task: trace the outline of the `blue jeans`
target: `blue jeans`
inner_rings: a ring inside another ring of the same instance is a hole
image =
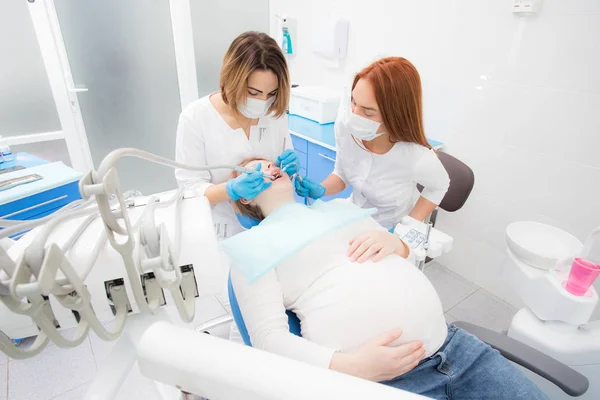
[[[409,372],[390,381],[382,382],[383,384],[436,399],[522,399],[535,400],[548,398],[537,386],[498,352],[474,336],[463,330],[451,325],[448,329],[448,335],[444,344],[435,355],[423,360],[419,365]]]

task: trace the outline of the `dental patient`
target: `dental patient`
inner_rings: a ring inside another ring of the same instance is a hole
[[[262,222],[257,226],[223,242],[223,247],[232,259],[231,280],[253,347],[437,399],[546,399],[545,395],[527,378],[496,351],[465,331],[446,324],[440,299],[428,279],[410,260],[411,252],[401,240],[374,221],[369,215],[372,211],[361,209],[345,200],[317,201],[311,208],[295,202],[293,184],[288,175],[266,160],[245,160],[240,166],[255,168],[275,177],[270,187],[251,201],[241,199],[234,204],[238,212]],[[301,338],[289,332],[287,310],[293,311],[301,321]]]

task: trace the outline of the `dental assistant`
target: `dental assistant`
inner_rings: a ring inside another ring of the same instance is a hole
[[[277,43],[265,33],[245,32],[234,39],[224,57],[220,78],[220,91],[201,98],[184,109],[179,118],[176,143],[176,160],[181,163],[197,166],[220,164],[236,164],[251,156],[260,155],[277,161],[277,167],[285,167],[289,174],[296,173],[297,163],[289,133],[286,113],[290,91],[290,80],[286,60]],[[229,179],[231,170],[216,170],[199,172],[177,169],[174,174],[180,186],[192,186],[205,195],[213,207],[213,218],[217,235],[222,238],[231,236],[243,230],[228,200],[252,199],[272,184],[263,179],[263,172],[245,173],[234,179]]]
[[[305,178],[296,181],[296,192],[301,196],[308,196],[314,199],[339,193],[349,185],[354,188],[350,199],[357,205],[364,208],[376,207],[378,212],[372,217],[387,229],[393,228],[407,214],[422,222],[439,204],[449,188],[449,176],[436,154],[426,140],[423,123],[421,80],[417,70],[408,60],[398,57],[388,57],[375,62],[358,73],[354,79],[350,98],[345,100],[348,104],[338,116],[334,128],[336,140],[336,160],[334,171],[320,184]],[[420,194],[416,184],[421,184],[424,188]]]

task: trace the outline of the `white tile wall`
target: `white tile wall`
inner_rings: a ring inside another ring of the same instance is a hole
[[[600,2],[596,0],[544,0],[541,13],[531,18],[512,15],[509,0],[442,0],[423,2],[403,0],[373,0],[368,7],[359,2],[311,0],[307,1],[271,0],[270,13],[285,13],[298,20],[298,53],[289,63],[293,80],[300,83],[334,86],[348,85],[353,74],[379,56],[394,55],[406,57],[416,65],[423,81],[426,131],[430,137],[447,142],[446,151],[472,166],[476,177],[475,189],[467,205],[454,215],[441,215],[438,226],[456,238],[453,253],[440,260],[442,264],[516,305],[521,303],[499,278],[499,267],[505,255],[504,234],[506,225],[512,221],[526,219],[547,222],[569,231],[583,240],[593,227],[600,225],[600,114]],[[348,56],[337,69],[326,65],[310,51],[310,38],[315,12],[336,14],[350,19],[350,30]]]
[[[596,14],[596,15],[600,14],[600,2],[587,0],[571,0],[568,2],[552,2],[555,12],[569,15],[573,15],[584,14],[582,15]]]

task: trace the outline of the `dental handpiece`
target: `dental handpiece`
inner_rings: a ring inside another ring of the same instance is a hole
[[[280,171],[283,172],[287,172],[287,169],[292,166],[294,165],[296,166],[296,170],[298,171],[298,165],[296,162],[291,162],[293,163],[288,164],[281,169]],[[296,171],[296,175],[298,175],[298,172],[297,173]]]
[[[240,167],[235,167],[234,170],[238,172],[247,173],[252,173],[261,172],[250,168]],[[277,177],[275,176],[263,173],[262,172],[264,178],[265,177],[273,180]]]
[[[273,180],[280,177],[281,173],[286,172],[287,168],[291,166],[292,165],[297,165],[296,163],[292,163],[285,166],[285,167],[281,169],[279,174],[275,175],[272,175],[263,173],[263,177]],[[251,173],[260,172],[253,169],[244,167],[238,167],[240,166],[233,168],[238,172],[247,173]],[[302,180],[298,173],[296,174],[301,182]]]
[[[299,172],[299,169],[297,163],[293,163],[285,166],[281,171],[281,172],[285,172],[288,167],[295,164],[297,168],[297,172],[294,174],[296,179],[301,183],[303,182],[303,179]],[[310,198],[311,197],[306,197],[307,204],[310,206],[312,202]],[[293,176],[289,177],[292,179],[295,177]]]
[[[295,175],[295,177],[302,183],[302,178],[300,174],[299,175],[299,171],[297,163],[294,162],[285,166],[285,167],[281,169],[281,172],[286,172],[287,168],[293,165],[296,165],[297,172],[293,175],[289,177],[291,178],[289,179],[293,179]]]
[[[425,240],[424,240],[423,244],[423,248],[426,252],[429,249],[430,241],[429,242],[431,232],[432,224],[431,222],[428,222],[426,226]]]

